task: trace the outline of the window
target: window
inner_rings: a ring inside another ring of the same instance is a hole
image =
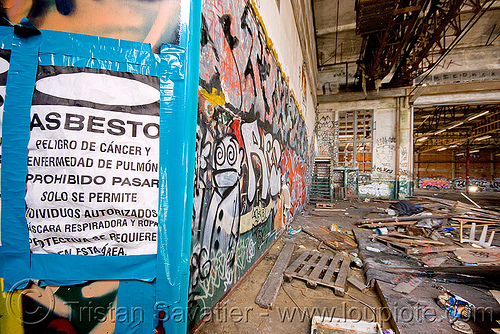
[[[339,166],[352,167],[358,166],[360,172],[371,172],[372,150],[373,111],[374,110],[357,110],[353,111],[338,111],[339,130],[338,145],[338,157],[337,162]]]

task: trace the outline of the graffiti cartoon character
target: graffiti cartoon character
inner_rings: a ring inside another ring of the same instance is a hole
[[[235,261],[237,242],[238,244],[240,225],[240,204],[241,192],[240,188],[241,168],[244,154],[243,149],[239,148],[238,141],[234,135],[226,135],[225,137],[217,141],[215,145],[213,179],[214,177],[214,191],[211,198],[205,226],[202,238],[202,248],[208,249],[208,253],[212,256],[220,251],[225,255],[224,272],[227,283],[232,282],[233,268]]]

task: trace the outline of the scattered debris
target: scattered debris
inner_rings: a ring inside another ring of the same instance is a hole
[[[351,261],[351,267],[363,268],[361,267],[363,267],[363,263],[361,259],[357,257],[353,257]]]
[[[451,326],[452,328],[459,332],[469,334],[473,334],[473,332],[469,324],[463,321],[457,320],[451,324]]]
[[[444,293],[438,296],[437,302],[440,307],[446,311],[451,317],[456,318],[464,318],[469,319],[475,307],[474,305],[461,297],[454,294],[449,291],[444,291]]]
[[[463,248],[457,248],[454,252],[457,258],[464,263],[471,263],[479,265],[483,264],[486,265],[500,265],[500,249],[496,248],[492,249],[485,249]]]
[[[366,249],[372,252],[379,253],[381,252],[381,250],[377,248],[369,246],[367,246]]]
[[[431,240],[416,240],[404,239],[395,237],[387,236],[375,236],[375,239],[398,251],[411,255],[453,251],[456,249],[456,246],[451,245],[447,245],[443,243],[437,241]]]
[[[302,231],[303,230],[301,226],[300,228],[294,229],[296,228],[289,228],[288,233],[290,235],[294,235]]]

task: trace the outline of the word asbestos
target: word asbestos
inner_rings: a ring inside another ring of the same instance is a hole
[[[146,138],[155,139],[159,138],[159,124],[155,123],[148,123],[144,124],[141,122],[129,120],[126,122],[120,119],[108,119],[91,115],[87,117],[83,115],[68,113],[63,116],[57,112],[50,112],[42,119],[37,113],[33,113],[30,126],[31,131],[36,128],[42,131],[62,129],[72,131],[86,131],[92,133],[107,133],[114,136],[129,135],[136,138],[141,132]]]

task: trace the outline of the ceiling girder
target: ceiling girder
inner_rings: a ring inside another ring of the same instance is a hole
[[[398,2],[393,13],[393,18],[387,22],[383,30],[364,33],[362,27],[357,27],[357,31],[361,31],[364,41],[360,56],[358,73],[363,73],[368,86],[371,88],[380,86],[381,80],[385,78],[392,72],[389,86],[394,87],[409,85],[416,78],[430,68],[434,66],[441,56],[447,52],[468,25],[463,25],[464,13],[472,14],[467,17],[470,24],[491,0],[394,0]],[[362,24],[363,12],[357,18],[357,25]],[[373,1],[365,0],[360,3],[370,3],[374,6]]]

